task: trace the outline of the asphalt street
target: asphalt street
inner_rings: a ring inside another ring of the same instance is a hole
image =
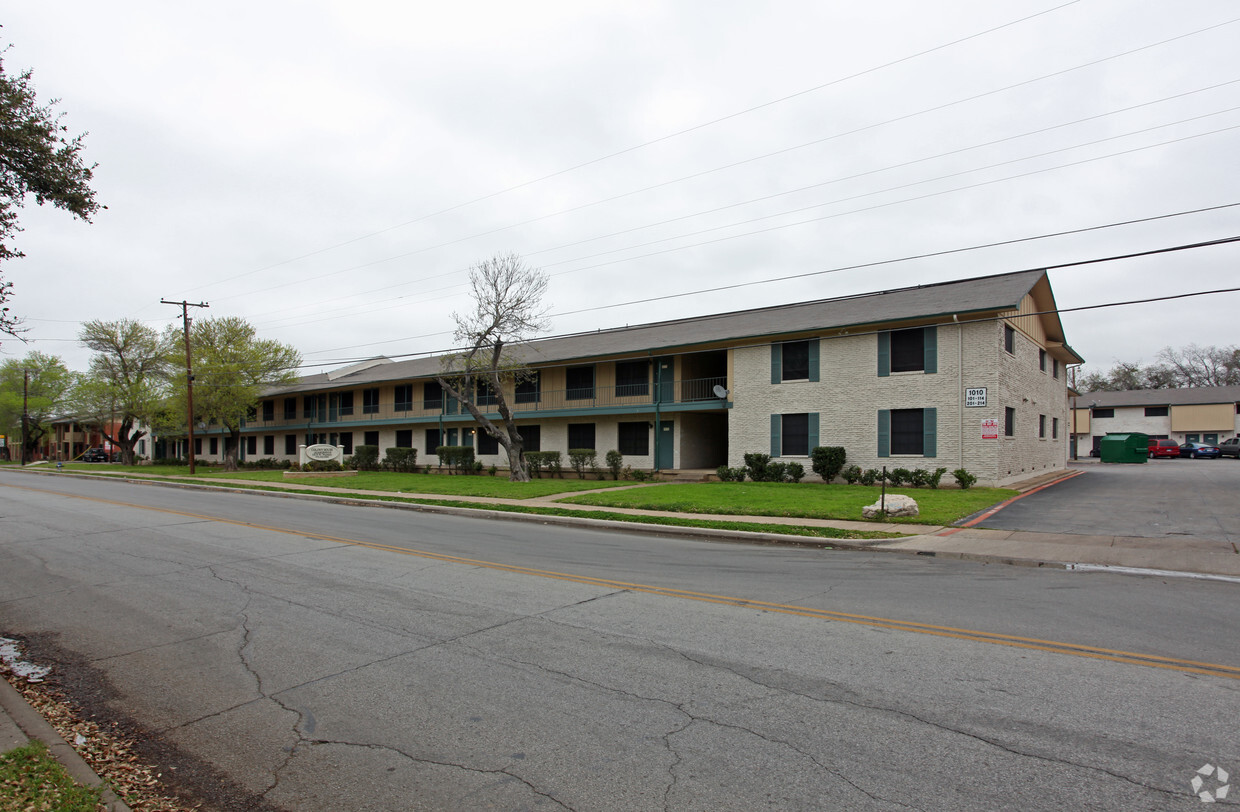
[[[1240,769],[1234,713],[1240,670],[1240,607],[1233,584],[1049,571],[904,556],[729,544],[110,482],[36,478],[0,472],[0,633],[26,637],[96,668],[110,712],[137,722],[189,756],[210,763],[253,796],[285,809],[790,809],[1197,808],[1188,782],[1207,761]]]

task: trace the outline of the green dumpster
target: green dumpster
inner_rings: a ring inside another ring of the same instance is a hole
[[[1100,458],[1102,463],[1145,463],[1148,458],[1148,435],[1143,433],[1109,433],[1100,440]]]

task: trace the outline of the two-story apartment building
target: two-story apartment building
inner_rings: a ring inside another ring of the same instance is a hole
[[[1082,360],[1066,343],[1046,272],[1028,271],[627,327],[534,341],[517,349],[534,375],[507,394],[529,450],[618,450],[633,468],[668,470],[740,466],[746,452],[760,451],[808,466],[809,450],[818,445],[845,446],[849,463],[864,467],[966,468],[985,482],[998,483],[1065,466],[1069,434],[1066,366]],[[243,434],[242,456],[296,459],[299,444],[338,443],[348,455],[360,444],[418,449],[420,461],[433,462],[439,445],[473,445],[481,462],[506,467],[504,453],[436,383],[440,360],[428,358],[399,361],[379,359],[300,379],[296,384],[268,392]],[[207,458],[224,453],[224,437],[200,437],[198,452]]]
[[[1079,455],[1096,455],[1102,438],[1109,433],[1140,432],[1159,439],[1173,439],[1180,443],[1193,442],[1216,444],[1240,434],[1240,386],[1219,386],[1171,389],[1137,390],[1084,393],[1074,399],[1074,435]]]

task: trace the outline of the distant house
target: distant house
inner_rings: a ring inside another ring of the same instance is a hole
[[[766,452],[776,459],[804,463],[815,446],[844,446],[849,463],[863,467],[965,468],[985,482],[1000,483],[1066,465],[1068,436],[1067,366],[1083,361],[1066,343],[1047,273],[1030,271],[604,330],[531,342],[519,349],[534,376],[507,395],[529,450],[619,450],[626,464],[639,469],[678,470],[741,466],[746,452]],[[507,465],[503,452],[435,383],[439,359],[395,361],[380,359],[316,375],[268,392],[243,430],[241,456],[296,459],[300,444],[328,443],[343,446],[346,456],[358,445],[416,448],[420,462],[432,462],[440,445],[472,445],[483,464]],[[224,438],[207,432],[195,451],[208,459],[225,453]]]
[[[1086,393],[1075,397],[1073,435],[1079,456],[1095,452],[1106,433],[1139,432],[1154,438],[1176,439],[1179,443],[1189,442],[1219,443],[1240,433],[1240,386],[1224,386],[1171,389],[1137,390]]]

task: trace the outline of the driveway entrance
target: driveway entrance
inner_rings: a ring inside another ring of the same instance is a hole
[[[982,522],[980,527],[1054,533],[1171,538],[1189,537],[1240,542],[1240,461],[1225,459],[1155,459],[1143,464],[1074,463],[1069,466],[1082,474],[1019,500]]]

